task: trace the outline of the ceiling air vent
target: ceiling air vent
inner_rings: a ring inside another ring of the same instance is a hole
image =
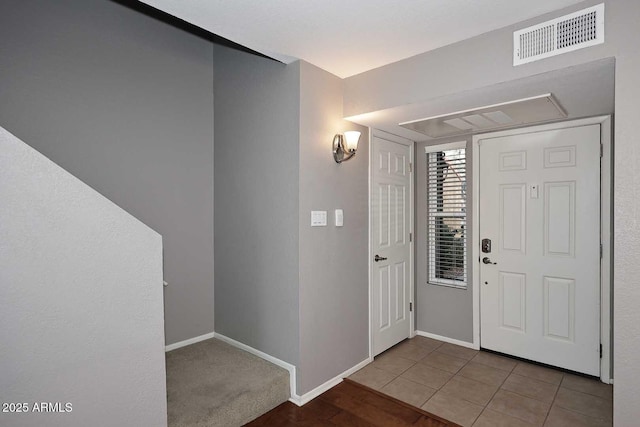
[[[530,27],[514,32],[514,66],[565,53],[571,51],[599,44],[604,43],[604,3]]]

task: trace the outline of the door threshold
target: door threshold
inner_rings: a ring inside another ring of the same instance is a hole
[[[587,374],[560,367],[547,364],[540,362],[535,361],[517,356],[481,347],[480,346],[480,351],[511,359],[515,361],[523,362],[545,368],[550,369],[569,374],[579,376],[590,379],[596,379],[599,381],[601,381],[600,377]]]

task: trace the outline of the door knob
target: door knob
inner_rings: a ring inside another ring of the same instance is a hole
[[[485,256],[482,260],[483,263],[486,264],[491,264],[496,265],[497,263],[491,261],[490,258],[486,257]]]
[[[387,258],[386,257],[382,257],[376,254],[374,258],[374,261],[377,262],[385,260],[387,260]]]

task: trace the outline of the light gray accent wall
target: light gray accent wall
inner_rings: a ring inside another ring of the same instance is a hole
[[[512,67],[512,31],[599,3],[590,1],[516,25],[499,30],[346,79],[344,104],[346,116],[432,99],[436,103],[439,96],[467,91],[609,57],[615,57],[614,192],[614,285],[614,414],[614,426],[634,425],[640,415],[635,396],[640,395],[640,342],[637,338],[640,334],[640,293],[637,286],[640,269],[637,259],[640,254],[640,229],[636,226],[640,204],[640,154],[638,147],[637,121],[640,114],[640,59],[637,42],[640,38],[640,2],[633,0],[605,0],[605,44],[572,52],[518,67]]]
[[[606,1],[608,33],[607,40],[616,56],[616,79],[614,137],[614,239],[613,263],[614,279],[613,287],[614,319],[614,425],[618,427],[634,425],[640,417],[640,411],[636,396],[640,395],[640,328],[640,293],[637,288],[640,275],[640,230],[637,226],[640,206],[640,155],[637,123],[640,116],[640,59],[637,42],[640,38],[640,2],[630,0]]]
[[[299,350],[298,271],[298,237],[299,109],[300,81],[298,64],[285,65],[224,47],[215,46],[216,73],[215,84],[215,226],[216,297],[215,314],[217,332],[297,366]]]
[[[72,427],[97,426],[167,426],[167,415],[162,296],[162,237],[1,127],[0,129],[0,343],[0,401],[4,403],[27,403],[27,408],[22,413],[0,412],[0,423],[4,426],[65,426]],[[63,412],[38,413],[34,405],[41,402],[59,403]]]
[[[473,188],[472,176],[471,145],[471,137],[456,137],[416,143],[415,167],[416,189],[416,264],[416,329],[422,331],[462,341],[473,342],[473,304],[472,291],[473,285],[472,260],[470,255],[467,260],[467,269],[468,285],[466,289],[460,289],[428,284],[428,244],[427,235],[428,229],[427,206],[427,158],[425,152],[426,146],[462,141],[467,141],[467,189]],[[468,191],[467,228],[467,254],[471,254],[472,245],[471,238],[473,232],[472,225],[473,220],[471,207],[473,202],[472,194]]]
[[[300,60],[300,158],[299,181],[300,287],[300,358],[298,382],[298,394],[304,394],[366,359],[368,355],[368,135],[368,129],[343,120],[342,103],[342,79]],[[353,158],[341,164],[335,162],[332,155],[332,142],[334,134],[347,130],[358,130],[362,132],[357,153]],[[328,210],[328,225],[324,227],[310,227],[310,214],[312,210]],[[344,227],[335,227],[334,209],[344,210]]]
[[[8,0],[0,8],[0,124],[161,234],[164,242],[164,278],[169,284],[165,291],[166,343],[172,343],[210,332],[214,329],[213,286],[213,47],[211,43],[110,1],[98,0],[69,0],[58,2],[43,0]]]

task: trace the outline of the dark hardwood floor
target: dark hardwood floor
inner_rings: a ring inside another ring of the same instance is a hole
[[[303,406],[299,407],[288,401],[246,425],[252,427],[266,426],[273,427],[298,426],[358,426],[401,427],[405,426],[430,427],[457,426],[457,424],[447,421],[366,387],[347,379]]]

